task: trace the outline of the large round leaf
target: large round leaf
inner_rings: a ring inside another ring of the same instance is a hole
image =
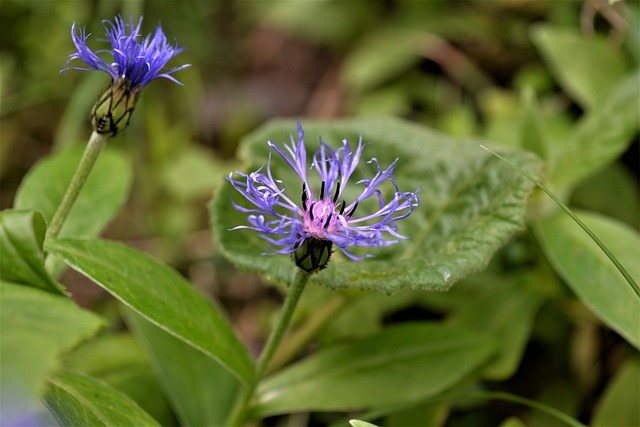
[[[308,159],[319,146],[319,138],[336,148],[345,137],[355,146],[361,134],[366,145],[360,167],[343,195],[356,197],[362,186],[356,182],[375,173],[374,165],[365,162],[375,156],[383,168],[400,158],[394,177],[401,191],[414,191],[420,187],[420,205],[410,217],[399,222],[399,232],[411,238],[386,248],[367,248],[363,253],[375,254],[375,258],[355,263],[336,251],[327,268],[313,277],[314,281],[332,288],[370,288],[389,293],[405,288],[445,290],[459,279],[485,268],[495,251],[522,227],[525,203],[533,185],[517,171],[481,148],[478,141],[465,141],[452,139],[419,126],[396,120],[351,119],[325,122],[303,121]],[[221,252],[240,268],[258,272],[279,281],[289,282],[293,271],[293,262],[285,255],[264,256],[269,250],[256,231],[245,230],[228,231],[235,226],[248,224],[246,215],[232,208],[231,198],[240,204],[244,203],[243,197],[226,183],[218,193],[211,206],[213,230]],[[241,154],[251,165],[246,170],[253,171],[266,164],[268,153],[267,140],[282,145],[297,128],[294,120],[272,122],[251,134],[242,141]],[[301,187],[289,167],[274,156],[271,167],[275,179],[282,179],[287,187],[287,194],[293,200],[300,200]],[[519,166],[535,175],[538,170],[538,162],[533,155],[521,152],[511,152],[505,154]],[[387,199],[394,189],[382,188]],[[359,213],[367,212],[367,206],[358,207]]]

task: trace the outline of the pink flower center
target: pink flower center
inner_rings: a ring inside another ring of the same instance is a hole
[[[337,204],[327,198],[327,199],[312,202],[303,213],[303,227],[305,231],[319,238],[323,238],[328,234],[333,233],[337,231],[338,218],[338,214],[336,211]]]

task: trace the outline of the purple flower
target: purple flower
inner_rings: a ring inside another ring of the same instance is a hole
[[[377,159],[373,158],[366,163],[375,163],[377,171],[373,177],[355,182],[364,186],[360,195],[348,202],[342,199],[342,194],[361,159],[363,148],[361,137],[354,152],[347,140],[342,140],[342,147],[334,151],[329,145],[321,141],[319,150],[314,153],[311,166],[307,167],[307,155],[302,126],[298,122],[298,138],[297,143],[291,135],[291,146],[285,145],[283,150],[269,140],[270,151],[267,166],[249,174],[236,172],[242,179],[234,179],[232,174],[227,178],[235,189],[254,206],[247,208],[232,202],[235,209],[248,214],[249,225],[238,226],[233,229],[249,229],[261,232],[260,236],[274,246],[272,253],[293,254],[298,266],[308,271],[315,271],[324,267],[329,259],[333,243],[348,257],[357,261],[374,255],[357,256],[348,249],[353,246],[376,247],[391,245],[406,237],[398,234],[396,222],[410,215],[419,203],[417,195],[420,189],[413,192],[400,192],[392,176],[398,159],[381,172]],[[274,150],[300,177],[302,191],[300,203],[296,203],[286,195],[283,182],[273,177],[271,170],[271,155]],[[359,206],[371,197],[378,207],[376,211],[356,216]],[[391,200],[385,201],[379,186],[387,180],[394,186],[395,192]],[[319,191],[314,191],[309,184],[308,172],[318,173],[321,183]]]
[[[77,52],[70,55],[62,71],[63,72],[69,69],[82,70],[100,70],[109,74],[114,82],[120,79],[127,81],[131,90],[136,90],[158,78],[166,78],[176,83],[182,84],[171,75],[172,74],[191,65],[187,64],[162,71],[169,60],[185,49],[177,47],[177,43],[173,46],[169,44],[160,24],[152,35],[148,34],[143,40],[140,31],[143,18],[141,17],[136,26],[131,16],[128,25],[119,14],[113,21],[104,20],[103,24],[108,39],[101,41],[108,41],[112,45],[110,50],[103,50],[93,51],[86,45],[90,34],[86,34],[86,28],[77,29],[75,21],[72,26],[71,33]],[[79,59],[85,62],[88,67],[68,67],[69,62],[75,59]],[[109,53],[113,58],[113,62],[109,63],[98,56],[98,53]]]

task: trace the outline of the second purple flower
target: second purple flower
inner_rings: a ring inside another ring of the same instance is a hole
[[[417,195],[419,189],[413,192],[401,192],[395,182],[393,175],[398,159],[382,171],[377,159],[373,158],[366,163],[375,163],[377,171],[373,177],[359,180],[354,185],[363,185],[362,193],[353,200],[343,200],[343,192],[360,162],[363,148],[361,137],[354,152],[347,140],[343,140],[340,148],[334,150],[324,142],[320,142],[320,149],[313,154],[310,167],[307,163],[307,154],[302,126],[299,122],[297,142],[292,136],[290,145],[284,145],[284,150],[269,140],[270,151],[267,166],[249,174],[235,172],[242,179],[234,179],[232,173],[228,178],[233,187],[254,206],[244,207],[233,202],[235,209],[248,214],[249,225],[241,225],[233,229],[250,229],[259,232],[261,237],[273,246],[272,252],[278,254],[292,254],[297,266],[309,272],[318,271],[326,266],[334,244],[348,257],[357,261],[374,255],[357,256],[350,251],[351,246],[376,247],[387,246],[407,238],[397,232],[396,222],[409,216],[419,204]],[[271,158],[273,151],[293,169],[301,180],[301,194],[299,204],[286,195],[283,182],[272,175]],[[379,187],[388,180],[395,189],[394,196],[385,202]],[[369,197],[375,200],[377,211],[363,213],[357,209]],[[307,172],[318,173],[321,183],[319,188],[311,188]]]

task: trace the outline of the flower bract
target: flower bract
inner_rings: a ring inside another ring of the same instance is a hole
[[[382,171],[376,157],[365,163],[375,164],[376,171],[373,177],[362,179],[354,183],[350,182],[355,170],[359,167],[364,146],[361,136],[354,151],[347,140],[342,140],[342,146],[335,150],[322,140],[319,149],[314,153],[308,166],[303,127],[299,122],[297,140],[291,137],[290,145],[285,144],[283,149],[269,140],[270,153],[268,163],[257,171],[248,174],[236,172],[239,178],[234,178],[233,173],[227,178],[234,188],[251,204],[248,208],[232,201],[234,208],[248,215],[249,225],[240,225],[233,229],[255,229],[270,245],[274,254],[292,254],[298,266],[308,271],[316,271],[323,268],[328,260],[333,243],[349,258],[358,261],[374,255],[370,254],[359,256],[350,251],[352,246],[379,247],[393,244],[407,238],[397,232],[397,222],[409,216],[418,205],[418,189],[413,192],[401,192],[392,176],[398,159]],[[298,175],[302,192],[298,204],[286,193],[283,181],[273,176],[271,168],[272,156],[274,152]],[[360,194],[351,201],[343,200],[343,192],[348,185],[363,186]],[[384,200],[380,187],[384,183],[391,183],[395,190],[390,200]],[[318,189],[310,186],[310,174],[318,174],[320,184]],[[362,204],[376,206],[372,212],[363,212]],[[366,203],[371,198],[374,203]]]

